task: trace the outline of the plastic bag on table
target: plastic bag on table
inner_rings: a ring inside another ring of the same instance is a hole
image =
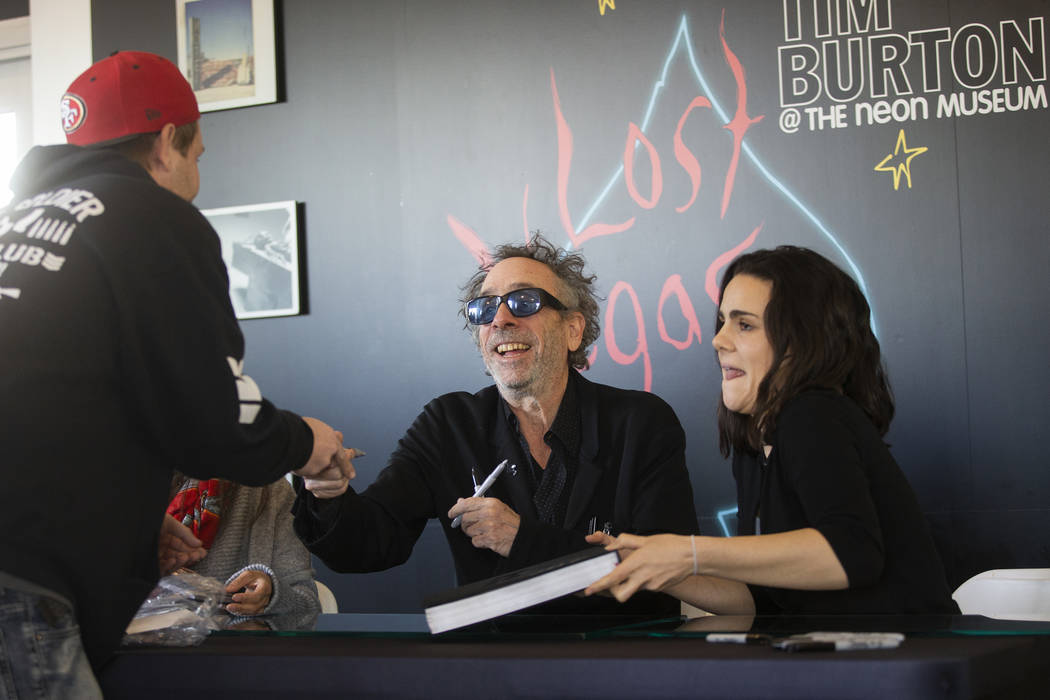
[[[123,640],[123,644],[154,644],[174,646],[193,646],[201,643],[208,634],[219,626],[213,618],[221,612],[226,594],[224,584],[217,579],[203,576],[192,572],[181,572],[163,577],[140,607],[127,629]]]

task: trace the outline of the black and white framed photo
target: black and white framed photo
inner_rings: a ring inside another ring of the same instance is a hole
[[[237,318],[242,319],[296,315],[300,313],[300,276],[298,209],[296,201],[276,202],[202,210],[220,237],[223,259],[226,264],[230,280],[230,295]]]
[[[277,78],[274,0],[176,0],[176,14],[178,65],[192,86],[202,112],[277,102]]]

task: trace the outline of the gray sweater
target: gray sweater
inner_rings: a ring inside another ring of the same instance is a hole
[[[246,569],[256,569],[270,574],[273,590],[270,601],[262,614],[287,615],[297,617],[319,614],[320,606],[309,553],[293,532],[291,508],[295,495],[285,478],[263,487],[239,487],[236,495],[221,514],[219,529],[208,555],[192,567],[197,573],[228,582]],[[268,501],[256,520],[255,515],[264,492],[268,492]]]

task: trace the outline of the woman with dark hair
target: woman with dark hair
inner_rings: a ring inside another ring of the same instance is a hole
[[[722,372],[718,420],[721,452],[732,458],[738,498],[739,536],[726,538],[659,535],[650,537],[593,535],[588,538],[627,555],[617,569],[587,589],[588,594],[606,590],[623,602],[639,589],[662,590],[709,612],[774,614],[957,613],[932,538],[913,491],[883,441],[894,412],[893,399],[881,361],[879,344],[870,327],[870,309],[856,282],[825,258],[805,248],[783,246],[738,257],[727,269],[722,282],[714,345]]]

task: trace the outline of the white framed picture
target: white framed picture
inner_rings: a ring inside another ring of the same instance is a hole
[[[230,296],[237,318],[242,319],[296,315],[300,313],[300,275],[298,204],[294,201],[275,202],[201,210],[217,232],[220,239],[222,254],[230,278]]]
[[[201,112],[205,112],[277,102],[276,38],[273,0],[176,0],[176,16],[178,64],[196,94]]]

